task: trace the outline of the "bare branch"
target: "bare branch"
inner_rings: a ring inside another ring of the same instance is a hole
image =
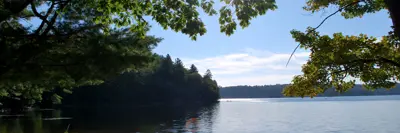
[[[46,28],[43,33],[42,35],[45,35],[50,31],[51,27],[53,27],[53,25],[55,22],[59,14],[56,12],[53,16],[50,21],[50,25],[52,25],[49,27],[50,26],[46,27]],[[64,3],[60,5],[62,6],[59,7],[59,10],[62,10],[67,6],[65,5],[69,5],[67,4],[72,0],[68,0]]]
[[[48,24],[50,24],[49,20],[48,22],[47,19],[48,17],[54,9],[55,4],[54,0],[52,0],[52,3],[45,16],[40,15],[37,11],[34,3],[32,1],[31,6],[32,10],[36,16],[38,16],[41,20],[42,18],[42,22],[35,32],[35,34],[39,35],[39,34],[43,27],[45,23],[49,26],[53,26]],[[52,27],[55,32],[57,32],[54,27]]]

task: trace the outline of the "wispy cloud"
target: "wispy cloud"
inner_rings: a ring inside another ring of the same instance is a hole
[[[267,51],[263,51],[247,48],[241,52],[218,56],[199,59],[181,58],[181,60],[186,64],[184,65],[189,66],[194,63],[198,68],[200,72],[205,72],[206,69],[210,69],[218,83],[223,86],[240,85],[246,84],[251,85],[267,84],[284,83],[289,83],[291,79],[294,75],[299,74],[301,69],[301,65],[305,63],[310,53],[308,52],[299,52],[295,54],[290,63],[286,68],[286,63],[289,57],[290,57],[290,53],[274,53]]]

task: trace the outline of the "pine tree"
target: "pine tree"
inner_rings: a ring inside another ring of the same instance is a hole
[[[180,80],[176,82],[181,82],[182,85],[185,79],[185,74],[187,70],[185,68],[182,62],[179,58],[177,58],[174,63],[174,74],[175,80]]]
[[[174,64],[169,54],[167,54],[165,58],[162,58],[161,63],[159,69],[160,73],[161,73],[166,76],[168,76],[172,75],[173,71]]]
[[[198,73],[198,71],[197,67],[193,64],[192,64],[189,70],[189,73]]]
[[[213,76],[210,70],[208,68],[206,72],[203,77],[203,78],[208,79],[212,79],[212,75]]]

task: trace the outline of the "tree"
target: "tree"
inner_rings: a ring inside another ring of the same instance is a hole
[[[190,66],[189,73],[198,73],[198,71],[197,67],[193,64]]]
[[[46,14],[39,14],[36,8],[40,1],[29,2],[30,8],[0,23],[0,97],[13,101],[18,100],[23,101],[25,105],[30,105],[42,99],[41,94],[44,92],[50,92],[55,88],[61,88],[68,92],[73,88],[80,86],[98,84],[105,80],[116,76],[126,71],[130,71],[147,65],[147,63],[153,59],[151,51],[161,39],[151,36],[142,37],[126,28],[110,29],[106,35],[101,29],[102,25],[96,24],[87,17],[90,13],[91,9],[72,6],[68,6],[68,10],[61,15],[57,12],[67,6],[68,1],[46,2],[50,5],[49,10]],[[21,23],[20,19],[27,19],[31,17],[39,17],[43,21],[35,28],[28,27],[29,25]],[[54,101],[60,101],[58,94],[53,96]],[[82,16],[77,16],[78,12]]]
[[[364,14],[369,13],[374,13],[384,9],[387,9],[393,22],[394,32],[397,37],[400,37],[400,9],[395,7],[397,7],[400,5],[400,1],[396,0],[307,0],[306,5],[303,9],[307,11],[316,12],[332,6],[338,6],[339,10],[336,12],[342,12],[341,15],[347,19],[353,18],[356,17],[362,17]]]
[[[169,54],[167,54],[166,57],[162,58],[161,63],[159,67],[159,72],[166,76],[168,76],[172,75],[172,74],[174,71],[174,63],[171,58]]]
[[[208,69],[207,68],[206,72],[203,77],[203,86],[206,86],[204,87],[208,89],[207,90],[203,90],[200,92],[204,95],[202,96],[207,98],[205,99],[218,99],[219,97],[219,91],[218,85],[216,81],[212,79],[212,74],[210,70]],[[218,94],[218,95],[216,95],[214,94]]]
[[[366,13],[373,13],[383,9],[388,9],[393,22],[393,27],[394,31],[391,31],[379,41],[375,37],[371,37],[364,34],[356,36],[347,36],[340,33],[336,33],[332,36],[324,35],[320,35],[316,30],[320,25],[315,28],[308,28],[306,32],[295,30],[291,31],[292,36],[298,42],[300,47],[311,50],[310,58],[302,68],[303,75],[294,76],[292,84],[286,87],[283,92],[287,96],[310,96],[312,97],[324,92],[328,89],[333,87],[337,92],[345,92],[349,89],[354,87],[355,83],[355,79],[359,79],[363,82],[363,86],[368,89],[385,88],[389,89],[395,87],[400,75],[399,23],[399,8],[393,8],[399,6],[399,1],[395,0],[341,0],[337,1],[321,0],[317,1],[313,0],[309,0],[306,7],[303,9],[313,12],[335,5],[339,5],[339,10],[325,19],[321,24],[328,18],[338,12],[343,11],[341,15],[347,18],[360,17]]]
[[[203,77],[209,79],[213,78],[212,77],[212,74],[210,70],[208,69],[207,69]]]
[[[185,76],[187,72],[187,70],[184,66],[182,62],[179,58],[177,58],[174,63],[174,72],[175,76],[174,76],[177,83],[181,83],[182,84],[184,83],[186,78]]]
[[[78,40],[71,40],[67,43],[61,43],[54,46],[45,53],[38,55],[35,59],[13,68],[13,71],[2,75],[0,85],[1,96],[8,97],[19,100],[27,101],[26,106],[35,102],[35,100],[41,100],[41,93],[60,87],[67,91],[78,86],[98,84],[107,79],[117,76],[123,72],[138,69],[139,67],[146,66],[146,62],[151,61],[152,59],[151,47],[161,40],[150,36],[140,40],[135,34],[129,33],[125,30],[116,30],[111,32],[109,37],[95,31],[85,32],[86,36],[92,36]],[[53,96],[57,98],[58,95]]]
[[[31,100],[40,100],[42,92],[51,90],[57,87],[69,89],[80,86],[97,84],[127,71],[134,71],[147,65],[153,58],[151,51],[161,39],[145,35],[150,26],[147,21],[151,19],[159,24],[165,29],[169,29],[186,34],[193,39],[206,33],[205,25],[199,16],[199,8],[209,15],[216,15],[218,11],[213,8],[214,0],[189,0],[185,1],[169,0],[140,0],[136,1],[116,0],[112,1],[106,0],[87,1],[81,0],[0,0],[0,97],[12,97],[12,99],[19,99],[25,97]],[[269,10],[276,9],[275,2],[270,0],[261,0],[259,1],[225,1],[225,5],[219,11],[221,28],[221,32],[230,35],[235,31],[238,21],[240,26],[246,28],[254,17],[265,14]],[[32,18],[37,18],[42,22],[31,24]],[[237,21],[233,18],[237,16]]]

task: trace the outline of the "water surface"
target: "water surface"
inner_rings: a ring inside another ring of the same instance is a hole
[[[325,98],[321,97],[312,99],[307,98],[303,99],[297,98],[257,99],[221,99],[220,103],[208,106],[201,107],[157,108],[131,108],[97,109],[44,110],[40,111],[30,112],[16,116],[0,116],[0,133],[63,133],[70,124],[69,133],[125,133],[144,132],[148,133],[159,132],[175,132],[224,133],[263,133],[267,132],[276,133],[400,133],[400,96],[360,96],[358,97],[329,97]]]

